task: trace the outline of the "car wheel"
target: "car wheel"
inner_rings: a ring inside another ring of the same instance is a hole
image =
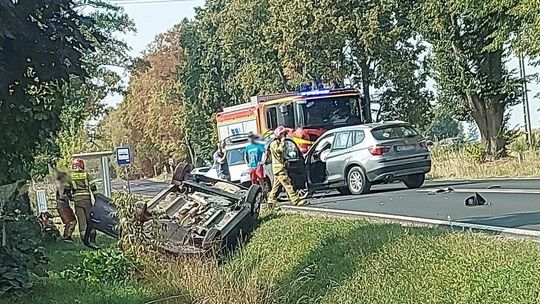
[[[347,177],[347,187],[351,194],[356,195],[370,193],[371,185],[366,175],[363,170],[359,167],[354,167],[349,170]]]
[[[425,180],[425,175],[423,174],[415,174],[413,175],[407,176],[403,181],[406,186],[411,189],[414,189],[419,188],[424,184]]]
[[[204,250],[213,250],[215,254],[220,249],[221,245],[221,237],[220,239],[221,234],[220,230],[219,230],[215,228],[210,228],[207,232],[202,242],[202,246]]]
[[[183,182],[188,174],[191,172],[191,165],[190,165],[186,163],[179,163],[175,169],[173,176],[172,183],[178,184]]]
[[[246,198],[246,202],[250,207],[251,215],[254,216],[258,216],[263,198],[263,193],[261,188],[259,185],[253,184],[255,185],[251,185],[247,193]]]
[[[351,193],[348,187],[346,185],[345,187],[341,187],[337,188],[337,190],[340,194],[345,195],[350,195]]]

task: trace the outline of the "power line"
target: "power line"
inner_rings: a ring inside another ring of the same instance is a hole
[[[198,0],[109,0],[112,4],[121,5],[143,4],[150,4],[169,3],[192,2],[197,1]]]

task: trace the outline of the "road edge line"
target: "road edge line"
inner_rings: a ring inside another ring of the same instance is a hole
[[[360,218],[368,218],[390,220],[400,222],[404,222],[428,225],[443,226],[453,228],[469,229],[493,232],[512,235],[540,238],[540,231],[529,230],[525,229],[500,227],[496,226],[485,225],[468,223],[452,221],[448,221],[432,219],[415,217],[368,212],[336,209],[328,208],[304,207],[282,205],[281,208],[295,211],[306,212],[324,213],[338,215],[352,216]]]

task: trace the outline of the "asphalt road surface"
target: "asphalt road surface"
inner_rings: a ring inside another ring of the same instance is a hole
[[[374,186],[371,194],[357,196],[344,196],[332,191],[324,193],[317,193],[310,201],[310,207],[324,209],[346,210],[402,216],[476,224],[510,228],[516,228],[540,231],[540,180],[526,180],[493,180],[449,181],[427,182],[423,188],[418,190],[407,189],[402,183],[398,183]],[[133,192],[148,196],[155,196],[169,184],[145,180],[131,181],[131,188]],[[475,193],[480,192],[490,204],[485,206],[473,207],[466,207],[464,203],[465,198]],[[452,192],[435,194],[429,192],[433,190],[451,187]],[[114,188],[122,188],[121,184],[113,183]]]

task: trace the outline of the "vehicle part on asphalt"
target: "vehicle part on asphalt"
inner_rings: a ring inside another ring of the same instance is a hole
[[[428,192],[428,195],[445,194],[449,193],[454,191],[454,189],[450,187],[445,187],[447,188],[441,188],[431,191]],[[420,192],[425,192],[422,190],[417,190]]]
[[[189,174],[190,166],[186,164],[181,164],[176,167],[171,185],[160,193],[146,204],[141,206],[140,221],[148,232],[152,225],[149,221],[154,215],[163,227],[164,244],[162,249],[167,252],[175,254],[192,253],[204,253],[225,248],[233,249],[237,244],[238,240],[245,238],[256,226],[262,200],[262,192],[260,186],[254,185],[249,188],[227,182]],[[118,237],[121,232],[115,229],[119,221],[114,215],[116,208],[109,199],[101,195],[97,195],[91,218],[93,228],[113,237]]]
[[[465,201],[465,206],[470,207],[489,205],[487,206],[491,205],[490,204],[485,198],[478,193],[473,194],[475,195],[466,198]]]

